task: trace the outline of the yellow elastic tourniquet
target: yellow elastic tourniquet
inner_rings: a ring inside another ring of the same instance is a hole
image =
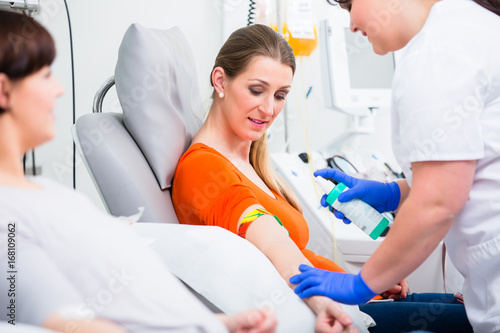
[[[263,209],[255,209],[248,213],[242,220],[242,221],[239,226],[237,231],[238,235],[244,238],[245,238],[246,232],[246,231],[251,223],[259,217],[263,215],[270,215],[274,217],[282,227],[283,225],[282,223],[277,216],[273,215],[267,211]]]

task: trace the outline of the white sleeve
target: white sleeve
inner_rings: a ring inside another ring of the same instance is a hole
[[[478,61],[474,61],[462,55],[440,47],[434,47],[421,50],[412,50],[403,56],[393,82],[393,109],[399,122],[399,128],[394,129],[400,134],[398,138],[400,148],[408,162],[436,160],[473,160],[482,158],[484,154],[481,120],[484,101],[488,93],[488,75]]]
[[[4,310],[0,311],[0,321],[10,321],[14,319],[14,323],[25,323],[40,326],[51,313],[58,312],[62,316],[71,308],[72,313],[83,303],[78,292],[66,278],[61,273],[53,262],[38,247],[27,245],[17,244],[15,255],[15,263],[11,264],[13,257],[9,258],[5,250],[0,255],[0,264],[2,268],[2,277],[0,281],[0,307]],[[4,244],[8,236],[2,233],[2,240],[0,244]],[[4,250],[8,246],[2,246]]]

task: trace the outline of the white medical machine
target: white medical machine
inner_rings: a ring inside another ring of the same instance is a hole
[[[277,171],[290,185],[300,201],[310,232],[310,238],[307,248],[318,254],[333,260],[350,273],[357,273],[383,240],[383,236],[374,241],[354,225],[346,225],[320,204],[322,192],[315,183],[312,174],[315,170],[327,167],[326,158],[342,152],[338,150],[355,135],[372,132],[371,120],[373,108],[389,107],[391,103],[391,87],[394,70],[394,55],[391,53],[385,56],[376,55],[367,39],[360,34],[353,34],[349,29],[349,15],[345,10],[339,10],[332,19],[321,22],[320,29],[320,47],[325,107],[345,113],[351,118],[351,127],[349,128],[320,152],[312,152],[307,164],[295,153],[277,153],[270,155]],[[413,273],[408,278],[412,292],[444,292],[444,279],[447,291],[454,291],[461,285],[460,276],[447,257],[441,243],[424,263]]]
[[[360,33],[351,33],[349,26],[349,14],[341,9],[332,19],[324,20],[320,23],[320,50],[321,66],[323,74],[322,78],[325,107],[350,114],[367,114],[370,108],[391,107],[391,88],[395,64],[393,52],[382,56],[375,54],[369,41]]]
[[[39,0],[11,0],[7,1],[3,0],[0,0],[0,8],[3,7],[9,7],[13,9],[23,10],[27,10],[31,15],[34,11],[35,12],[39,11],[40,7],[40,5]]]
[[[375,54],[371,44],[360,32],[354,33],[350,32],[350,18],[347,11],[340,9],[334,11],[331,18],[320,22],[319,35],[319,46],[321,65],[324,102],[325,107],[348,115],[348,128],[322,149],[335,153],[347,143],[356,135],[374,133],[373,118],[377,110],[391,107],[391,90],[395,64],[395,58],[392,52],[382,56]]]

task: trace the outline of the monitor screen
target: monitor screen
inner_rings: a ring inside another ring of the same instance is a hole
[[[382,56],[375,54],[372,47],[367,38],[358,33],[352,33],[349,28],[349,14],[343,11],[332,19],[322,21],[320,25],[320,35],[319,39],[322,77],[325,106],[348,113],[360,115],[369,112],[370,108],[389,107],[391,103],[391,89],[394,70],[394,56],[392,52]]]
[[[367,41],[365,47],[349,48],[349,45],[356,45],[356,38],[367,38],[358,33],[351,32],[349,28],[344,28],[344,33],[347,50],[348,69],[350,80],[350,87],[353,89],[390,89],[394,70],[394,61],[392,53],[381,56],[374,53],[371,46]]]

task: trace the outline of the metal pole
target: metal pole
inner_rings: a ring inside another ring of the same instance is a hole
[[[288,143],[289,138],[288,117],[288,108],[286,103],[283,110],[284,124],[284,131],[286,151],[288,153],[290,153],[289,142]],[[284,38],[283,23],[282,15],[281,2],[283,0],[276,0],[276,9],[277,21],[278,33],[280,33]]]

